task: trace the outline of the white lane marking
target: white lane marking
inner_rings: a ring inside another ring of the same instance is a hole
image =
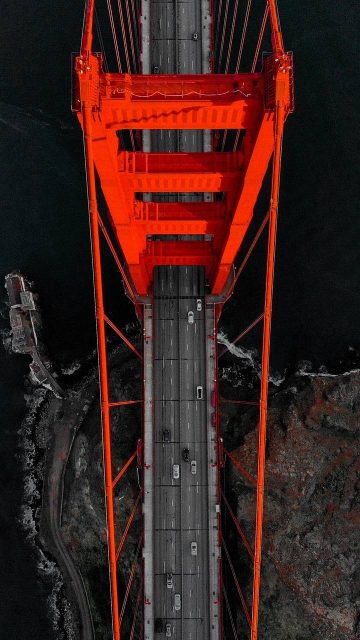
[[[189,503],[188,510],[190,514],[191,511],[191,506]],[[189,488],[190,490],[190,487]]]

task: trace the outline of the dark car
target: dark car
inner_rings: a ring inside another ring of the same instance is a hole
[[[164,623],[163,619],[159,618],[156,618],[155,621],[155,633],[163,633],[164,631]]]
[[[159,66],[155,65],[153,65],[153,74],[158,74],[160,73],[160,69]]]
[[[188,462],[189,460],[189,450],[188,448],[184,448],[182,452],[182,457],[185,462]]]
[[[169,429],[164,429],[162,434],[162,438],[164,442],[169,442],[171,438],[171,433]]]

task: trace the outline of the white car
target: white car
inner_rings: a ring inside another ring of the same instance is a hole
[[[197,542],[193,541],[192,543],[191,541],[191,555],[193,556],[197,556]]]
[[[201,299],[197,299],[197,301],[196,305],[197,311],[201,311],[202,309],[202,303]]]
[[[179,464],[174,464],[173,467],[173,478],[175,479],[179,479],[180,473],[180,469]]]
[[[166,577],[167,588],[172,589],[173,587],[173,575],[172,573],[168,573],[167,572]]]
[[[194,322],[194,312],[192,311],[188,311],[188,322],[189,324],[193,324]]]
[[[191,472],[194,476],[196,474],[197,470],[197,464],[196,460],[192,460],[191,463]]]
[[[178,593],[177,592],[174,596],[174,607],[175,611],[180,611],[181,607],[181,595]]]
[[[172,634],[171,623],[167,623],[166,626],[165,631],[166,629],[166,637],[168,638],[172,637]]]
[[[202,399],[203,397],[203,387],[199,385],[199,386],[196,387],[196,396],[198,400]]]

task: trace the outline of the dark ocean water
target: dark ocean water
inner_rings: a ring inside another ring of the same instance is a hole
[[[359,312],[358,293],[359,227],[357,182],[355,175],[358,96],[354,92],[354,63],[356,56],[357,9],[354,1],[283,2],[278,2],[287,46],[295,50],[296,112],[288,121],[285,140],[274,304],[273,365],[280,370],[304,358],[335,368],[349,346],[358,343]],[[80,133],[70,111],[70,52],[78,48],[82,19],[82,3],[39,1],[35,7],[19,0],[3,1],[0,40],[2,44],[2,71],[0,115],[1,137],[1,223],[0,282],[7,271],[18,267],[33,280],[40,295],[50,351],[59,362],[68,363],[87,354],[95,345],[92,285],[87,213]],[[50,640],[55,637],[46,613],[48,591],[36,573],[36,561],[17,522],[21,506],[23,477],[17,449],[17,432],[24,412],[23,381],[28,366],[24,359],[2,353],[0,379],[1,438],[0,451],[0,521],[1,525],[0,640],[31,638]],[[224,328],[231,337],[258,314],[261,267],[255,258],[223,318]],[[113,315],[123,324],[131,317],[110,262],[106,262],[109,285],[107,295]]]

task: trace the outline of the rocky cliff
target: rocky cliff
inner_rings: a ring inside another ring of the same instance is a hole
[[[360,370],[337,376],[303,373],[290,378],[271,396],[269,408],[261,602],[260,637],[269,640],[353,640],[360,638],[359,612],[360,598],[359,546],[360,450],[359,434],[360,420]],[[248,472],[256,475],[257,434],[256,429],[257,411],[251,410],[233,417],[225,416],[225,442],[227,427],[236,422],[236,435],[231,428],[231,442],[236,438],[243,443],[234,452]],[[232,468],[227,474],[227,487],[232,505],[250,540],[254,538],[254,489]],[[250,563],[227,518],[225,523],[231,542],[234,560],[244,578],[247,601],[251,602]],[[240,629],[245,628],[239,608],[236,618]]]

